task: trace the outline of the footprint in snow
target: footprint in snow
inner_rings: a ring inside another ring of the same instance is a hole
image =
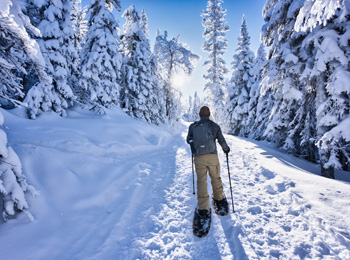
[[[247,212],[253,215],[261,214],[262,212],[262,210],[260,206],[256,206],[248,208]]]

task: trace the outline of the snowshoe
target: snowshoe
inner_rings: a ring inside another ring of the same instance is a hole
[[[213,202],[213,207],[215,211],[215,213],[221,216],[225,216],[228,215],[229,211],[228,207],[228,203],[225,195],[223,193],[223,199],[221,200],[215,200],[212,196]]]
[[[211,209],[207,210],[201,210],[196,208],[194,213],[193,224],[193,232],[195,236],[200,237],[204,237],[208,235],[211,223]]]

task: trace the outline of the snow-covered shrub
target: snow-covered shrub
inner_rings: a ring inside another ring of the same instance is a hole
[[[3,207],[2,214],[5,221],[10,217],[12,217],[19,211],[23,211],[32,222],[34,218],[28,210],[29,207],[26,198],[26,194],[30,194],[34,197],[39,194],[34,187],[28,184],[26,178],[22,173],[22,166],[20,160],[15,152],[7,143],[7,136],[4,130],[0,129],[0,197],[2,201]],[[3,125],[3,117],[0,112],[0,125]]]

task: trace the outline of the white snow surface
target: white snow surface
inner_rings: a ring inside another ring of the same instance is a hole
[[[225,136],[231,149],[229,160],[235,213],[232,213],[230,188],[225,155],[219,151],[224,189],[230,203],[231,213],[224,217],[212,214],[212,224],[208,237],[196,238],[192,232],[193,211],[196,205],[196,196],[192,194],[192,169],[190,149],[185,141],[188,123],[181,122],[174,128],[150,125],[128,117],[119,110],[108,110],[107,115],[101,116],[76,109],[69,112],[69,118],[63,118],[49,112],[34,120],[25,119],[20,108],[13,111],[0,110],[4,117],[9,143],[21,159],[23,171],[31,185],[41,192],[38,198],[28,198],[29,210],[36,219],[32,222],[23,214],[0,224],[0,259],[13,260],[24,259],[28,260],[121,259],[321,259],[350,259],[350,173],[336,171],[337,181],[318,176],[318,166],[275,150],[267,144],[231,136]]]

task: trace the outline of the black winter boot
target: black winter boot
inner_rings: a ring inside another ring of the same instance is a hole
[[[198,237],[205,237],[208,233],[210,228],[211,220],[211,210],[202,209],[198,209],[196,208],[194,213],[193,226],[193,233]]]
[[[222,200],[215,200],[213,197],[213,207],[215,211],[215,213],[219,215],[224,216],[228,215],[229,210],[228,209],[228,203],[226,197],[224,196]]]

